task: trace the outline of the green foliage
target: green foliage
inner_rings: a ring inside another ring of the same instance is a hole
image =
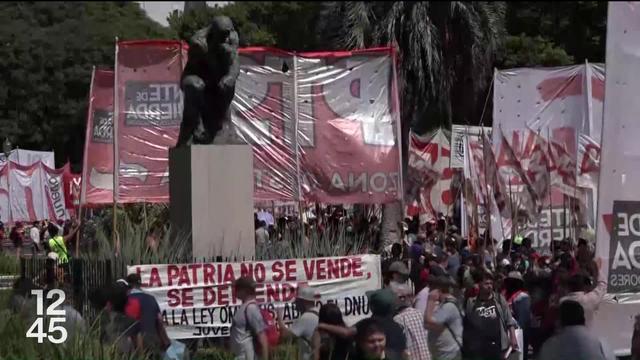
[[[15,255],[4,253],[0,253],[0,275],[15,275],[19,274],[19,262]]]
[[[198,30],[208,25],[214,16],[219,15],[229,16],[233,21],[239,33],[241,46],[272,46],[287,50],[301,51],[316,49],[318,45],[318,38],[314,32],[314,25],[321,6],[320,2],[235,2],[222,7],[210,7],[204,10],[184,12],[175,10],[168,18],[169,26],[178,38],[187,40]]]
[[[4,64],[0,68],[0,130],[1,136],[9,136],[13,143],[21,148],[56,151],[58,165],[69,159],[74,163],[80,163],[82,157],[87,98],[92,65],[112,66],[114,58],[114,39],[117,35],[122,39],[155,38],[168,37],[169,33],[146,16],[137,3],[131,2],[1,2],[0,7],[0,56]]]
[[[540,36],[547,41],[551,42],[564,51],[578,63],[582,63],[586,60],[593,62],[605,62],[606,23],[607,17],[607,2],[589,1],[555,2],[546,1],[544,2],[508,2],[506,21],[509,33],[513,35],[523,34],[530,37]]]
[[[505,53],[503,57],[499,62],[501,68],[529,67],[548,66],[560,66],[573,64],[573,57],[568,55],[565,50],[554,45],[553,42],[546,40],[540,36],[532,37],[522,34],[519,36],[508,36],[505,43]]]

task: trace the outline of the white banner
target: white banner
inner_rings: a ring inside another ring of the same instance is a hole
[[[456,125],[452,125],[451,142],[451,148],[452,152],[451,157],[451,168],[458,169],[464,168],[464,154],[467,150],[463,140],[466,138],[471,138],[475,141],[479,140],[483,132],[491,139],[492,137],[492,128],[490,127]]]
[[[637,119],[640,112],[640,78],[630,75],[640,71],[640,2],[626,3],[609,3],[609,15],[607,36],[607,58],[606,103],[604,118],[607,126],[602,127],[602,160],[599,197],[597,236],[597,254],[606,261],[603,271],[608,275],[609,293],[640,293],[640,263],[637,259],[636,249],[640,244],[640,189],[637,185],[640,181],[640,124]]]
[[[31,150],[15,149],[10,152],[9,156],[9,160],[23,166],[30,166],[35,164],[41,161],[47,166],[51,168],[55,168],[55,156],[53,151],[35,151]],[[0,166],[3,166],[6,162],[6,157],[4,154],[0,154]]]
[[[536,146],[535,142],[548,144],[547,155],[549,162],[551,187],[550,194],[540,204],[547,213],[535,223],[520,224],[520,232],[533,238],[535,247],[547,248],[552,240],[562,240],[568,236],[577,237],[583,228],[594,226],[592,213],[595,208],[595,193],[599,166],[599,132],[602,127],[601,111],[602,107],[604,71],[602,65],[586,64],[556,68],[527,68],[496,71],[494,82],[494,143],[500,168],[508,166],[506,154],[501,147],[500,134],[501,129],[527,174],[539,180],[535,185],[542,186],[546,181],[535,174],[543,168],[536,165],[540,156],[531,150]],[[518,176],[506,180],[513,187],[522,187]],[[579,206],[580,211],[573,212]]]
[[[640,123],[637,118],[640,113],[640,78],[636,75],[640,70],[640,2],[610,2],[608,8],[606,52],[607,75],[606,82],[606,105],[604,109],[604,125],[602,129],[602,146],[597,221],[596,256],[602,259],[602,273],[608,284],[608,293],[613,294],[596,315],[594,331],[615,349],[628,355],[634,323],[634,316],[640,312],[640,265],[638,254],[640,243],[640,160]]]
[[[38,220],[64,220],[68,218],[64,193],[63,177],[64,169],[53,169],[49,168],[41,162],[26,167],[12,162],[3,166],[0,175],[0,212],[1,220],[5,222],[30,222]]]
[[[346,322],[350,325],[363,318],[370,316],[366,292],[381,288],[380,259],[379,255],[355,255],[351,256],[329,258],[295,259],[233,263],[178,264],[174,265],[137,265],[128,267],[128,273],[140,273],[144,290],[155,297],[160,307],[169,336],[174,339],[229,336],[231,321],[240,301],[236,298],[232,284],[234,280],[244,275],[251,275],[257,283],[257,303],[271,312],[275,318],[275,308],[283,308],[283,321],[289,324],[300,316],[293,303],[299,285],[304,284],[313,287],[321,293],[320,303],[334,302],[340,307]]]

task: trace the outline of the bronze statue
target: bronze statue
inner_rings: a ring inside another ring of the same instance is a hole
[[[231,19],[225,16],[216,16],[208,27],[200,30],[190,39],[189,57],[181,78],[181,86],[184,98],[183,116],[177,146],[196,144],[211,144],[224,125],[229,126],[231,115],[230,108],[235,92],[235,85],[240,69],[238,53],[239,38]]]

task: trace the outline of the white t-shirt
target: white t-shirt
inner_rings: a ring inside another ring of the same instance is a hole
[[[30,232],[30,237],[31,239],[34,243],[39,245],[40,243],[40,232],[38,228],[34,226],[35,227],[31,227]]]
[[[269,239],[269,234],[268,230],[263,227],[259,227],[261,228],[256,229],[255,234],[256,243],[261,244],[265,244]]]
[[[303,360],[309,360],[313,359],[313,350],[311,346],[313,336],[318,326],[319,320],[318,313],[319,309],[316,307],[308,311],[307,311],[291,325],[289,329],[298,339],[299,358]]]
[[[428,287],[424,287],[415,297],[414,302],[414,308],[420,312],[421,314],[425,313],[429,296],[429,292],[430,290]]]

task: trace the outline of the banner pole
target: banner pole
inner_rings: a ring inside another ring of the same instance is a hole
[[[553,236],[554,230],[553,221],[551,220],[553,216],[552,207],[552,191],[551,180],[552,182],[551,175],[552,175],[549,167],[547,167],[548,177],[549,175],[548,188],[549,215],[550,234],[552,234],[550,237],[550,246],[551,254],[553,257],[555,248],[554,243]],[[550,128],[547,128],[547,148],[549,160],[548,162],[552,161],[551,145]]]
[[[113,173],[113,187],[112,196],[113,200],[112,215],[112,242],[114,245],[116,257],[119,256],[120,248],[119,238],[117,232],[117,208],[118,186],[119,167],[118,148],[118,141],[117,130],[119,118],[118,95],[118,38],[116,35],[115,40],[114,74],[114,90],[112,123],[113,153],[114,162]]]

